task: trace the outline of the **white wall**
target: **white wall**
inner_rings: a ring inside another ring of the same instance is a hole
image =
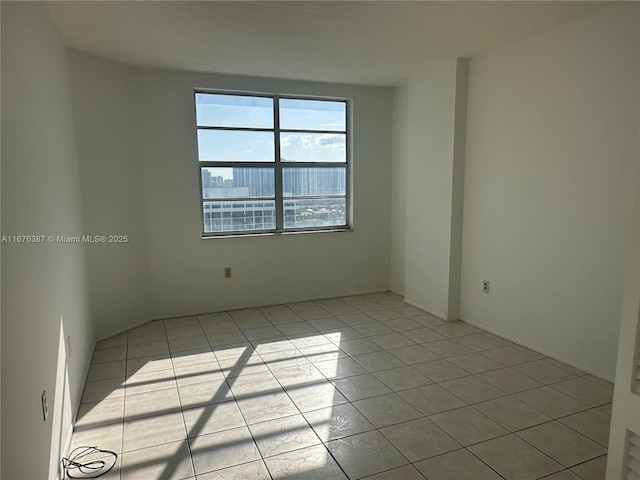
[[[451,211],[450,233],[448,303],[447,320],[456,320],[460,318],[460,290],[461,270],[463,213],[464,195],[464,183],[466,148],[466,137],[469,58],[457,58],[456,63],[455,96],[453,135],[453,151],[450,207]]]
[[[78,129],[87,229],[101,233],[114,230],[132,237],[131,244],[106,248],[90,257],[93,300],[100,336],[150,319],[389,289],[390,237],[391,121],[392,89],[287,81],[131,68],[77,52],[71,55],[75,117]],[[353,192],[354,230],[350,232],[207,239],[201,239],[198,166],[193,95],[194,87],[346,97],[353,100]],[[223,279],[223,267],[232,267],[232,279]]]
[[[434,61],[425,69],[411,76],[408,81],[408,112],[406,197],[405,268],[404,292],[406,301],[444,319],[449,319],[450,269],[454,149],[454,134],[456,67],[456,58],[447,58]]]
[[[88,250],[89,280],[93,319],[98,337],[130,328],[151,318],[149,283],[148,235],[146,217],[144,163],[141,158],[139,98],[135,74],[131,69],[75,50],[70,50],[72,93],[84,207],[84,221],[87,235],[128,235],[128,243],[92,244]]]
[[[464,214],[464,225],[461,318],[609,379],[613,379],[621,305],[625,256],[628,239],[638,127],[639,37],[639,5],[630,3],[605,7],[571,23],[509,45],[473,59],[470,70]],[[491,294],[481,293],[482,279],[491,280]]]
[[[408,82],[405,82],[394,90],[392,120],[392,161],[391,184],[391,243],[390,288],[393,292],[404,295],[405,287],[406,234],[406,218],[407,196],[406,188],[408,156],[408,115],[409,111],[408,94]]]
[[[145,166],[152,299],[154,315],[160,317],[355,293],[388,289],[390,252],[391,96],[391,89],[322,84],[151,70],[139,72],[142,113],[141,143],[143,147],[141,159]],[[199,176],[196,146],[193,87],[345,97],[353,99],[353,192],[354,228],[352,232],[214,239],[202,240],[199,198]],[[233,268],[232,279],[223,279],[224,266]]]
[[[444,318],[456,317],[456,271],[460,184],[460,140],[456,106],[459,66],[453,58],[432,61],[397,90],[131,68],[73,51],[69,78],[67,53],[42,5],[2,2],[2,234],[125,234],[131,239],[127,244],[84,247],[80,245],[3,245],[2,283],[2,408],[3,478],[44,478],[70,425],[55,397],[57,379],[67,377],[56,365],[68,368],[70,408],[75,411],[93,345],[92,315],[100,337],[149,319],[392,288],[405,294],[408,301]],[[639,49],[637,4],[609,6],[574,22],[482,55],[471,62],[467,129],[461,298],[462,318],[605,377],[613,378],[638,126]],[[354,232],[201,240],[193,87],[349,97],[354,100]],[[50,420],[41,421],[40,395],[45,388],[50,395]],[[70,355],[58,345],[61,331],[72,336],[73,350]],[[491,294],[481,294],[481,280],[491,280]],[[29,445],[29,462],[6,461],[20,457]],[[233,279],[222,279],[224,266],[233,267]]]
[[[3,243],[2,248],[2,444],[2,479],[50,479],[50,461],[56,467],[70,427],[70,417],[63,412],[77,408],[94,343],[89,314],[84,247],[77,244],[17,244]],[[2,2],[2,52],[2,235],[74,235],[83,233],[80,187],[70,100],[67,55],[47,11],[42,4]],[[46,422],[42,419],[41,396],[44,389],[48,392],[49,416]],[[65,392],[65,385],[56,385],[56,377],[69,380],[69,396],[56,398],[55,392]],[[71,335],[72,351],[66,351],[64,338]],[[58,347],[62,327],[65,336]]]

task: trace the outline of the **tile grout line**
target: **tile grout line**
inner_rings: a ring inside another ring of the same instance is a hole
[[[243,420],[244,424],[244,428],[248,431],[253,443],[254,447],[260,456],[260,460],[265,467],[270,478],[273,478],[258,446],[255,438],[250,428],[244,413],[240,407],[239,407],[236,395],[232,392],[232,385],[227,380],[227,376],[222,369],[222,368],[219,364],[223,376],[223,380],[228,389],[228,391],[231,395],[236,406]],[[248,357],[251,357],[254,353],[259,355],[255,350],[255,348],[248,339],[247,340],[251,346],[252,352]],[[222,467],[225,468],[232,468],[241,465],[247,464],[252,462],[256,460],[251,461],[238,464],[234,465],[231,467]],[[226,313],[230,316],[238,329],[240,328],[235,321],[228,311],[224,313]],[[210,345],[214,358],[218,361],[217,357],[213,351],[213,346]],[[195,464],[192,457],[192,463],[194,463],[194,473],[197,477],[197,474],[195,468]],[[243,357],[239,357],[236,361],[236,366],[240,359]],[[234,428],[232,428],[222,431],[228,431]],[[212,472],[219,471],[217,470],[212,470]],[[211,472],[202,472],[206,474]],[[231,371],[232,369],[235,367],[231,367]],[[206,340],[210,343],[208,339]],[[238,376],[241,374],[239,372]]]
[[[363,399],[372,398],[384,395],[394,394],[410,405],[415,409],[412,404],[398,394],[401,392],[417,388],[421,388],[421,386],[398,390],[390,387],[376,377],[376,373],[394,369],[395,368],[403,368],[408,367],[417,373],[425,376],[431,383],[423,386],[432,385],[437,385],[444,389],[456,398],[460,398],[455,394],[439,384],[460,378],[478,377],[477,379],[506,394],[506,395],[494,398],[495,399],[513,397],[520,401],[515,395],[526,391],[534,390],[538,388],[549,387],[562,394],[577,400],[574,396],[571,395],[556,389],[553,386],[560,383],[584,377],[588,374],[584,373],[579,375],[566,369],[563,369],[561,365],[556,365],[555,363],[549,362],[552,365],[566,371],[574,376],[568,379],[549,383],[543,381],[541,386],[535,387],[510,394],[499,387],[486,381],[478,376],[484,373],[503,369],[525,364],[548,360],[548,357],[543,356],[543,357],[533,359],[529,361],[516,363],[505,364],[498,368],[486,370],[481,372],[473,373],[469,372],[469,375],[465,375],[448,380],[443,380],[440,382],[435,382],[430,378],[414,368],[415,363],[411,364],[407,363],[389,351],[395,348],[404,348],[402,347],[392,347],[386,348],[378,344],[376,344],[379,349],[375,352],[384,352],[398,359],[403,365],[395,367],[370,370],[363,366],[366,372],[360,375],[367,375],[371,376],[379,381],[392,391],[389,393],[372,395],[371,397],[366,397]],[[424,328],[430,328],[427,324],[414,329],[400,331],[392,329],[382,321],[368,315],[366,312],[359,310],[357,305],[344,302],[347,305],[372,319],[372,321],[366,323],[353,325],[349,324],[341,328],[350,328],[362,336],[358,338],[366,339],[369,341],[374,341],[370,338],[373,337],[395,333],[407,338],[413,342],[414,341],[402,333]],[[295,407],[298,413],[294,415],[301,415],[307,425],[318,439],[318,435],[307,420],[303,413],[290,395],[289,391],[284,387],[280,380],[276,377],[274,372],[279,369],[277,367],[273,368],[270,365],[271,361],[265,361],[255,349],[256,347],[254,343],[267,342],[276,338],[267,338],[263,339],[259,338],[253,340],[249,340],[245,333],[245,330],[255,328],[262,328],[260,327],[249,327],[241,328],[235,319],[231,317],[234,323],[243,336],[248,342],[255,353],[267,367],[268,371],[273,377]],[[569,429],[601,446],[603,446],[586,435],[561,422],[559,420],[579,413],[597,409],[611,402],[605,402],[604,404],[595,405],[587,404],[589,408],[576,412],[565,415],[561,417],[553,417],[549,421],[534,425],[530,427],[526,427],[519,430],[510,431],[506,435],[502,435],[494,438],[499,438],[507,435],[512,434],[529,445],[531,445],[516,434],[519,432],[540,425],[557,421],[561,424]],[[449,362],[448,358],[453,358],[467,355],[478,354],[496,362],[501,364],[503,363],[485,355],[484,352],[506,347],[511,348],[515,345],[518,345],[513,342],[509,342],[493,348],[474,350],[468,353],[455,355],[447,357],[442,357],[436,353],[432,352],[439,357],[439,360],[445,360],[458,368],[465,369],[453,362]],[[283,337],[289,341],[296,338],[301,338],[296,334],[291,334],[287,335],[278,328],[278,325],[286,325],[287,323],[304,322],[316,331],[318,335],[322,335],[322,332],[317,330],[315,327],[303,318],[290,322],[279,324],[275,324],[265,315],[260,312],[261,317],[265,319],[269,326],[275,328]],[[380,334],[363,335],[358,329],[353,328],[354,326],[377,323],[391,329],[391,332]],[[301,353],[301,357],[306,360],[305,365],[309,365],[315,370],[319,372],[322,376],[322,380],[318,379],[308,384],[310,385],[327,382],[332,385],[338,392],[340,391],[333,383],[337,378],[331,378],[321,372],[308,357],[314,354],[307,355],[303,352],[298,350],[298,348],[295,344],[294,347]],[[122,420],[123,428],[123,433],[120,440],[121,442],[121,451],[123,447],[124,428],[125,418],[124,412],[126,403],[126,389],[129,387],[126,385],[128,364],[129,360],[128,355],[129,339],[127,334],[127,345],[125,349],[125,393],[123,401],[123,416]],[[447,336],[441,340],[435,340],[432,342],[425,342],[424,344],[416,343],[415,342],[408,346],[418,345],[430,351],[427,344],[439,341],[449,340],[458,343],[457,339],[472,335],[482,334],[486,333],[479,328],[479,331],[451,337]],[[225,346],[223,345],[213,347],[206,335],[199,319],[195,316],[201,329],[209,345],[209,347],[217,361],[217,357],[214,350]],[[241,410],[241,414],[245,425],[251,434],[254,444],[260,454],[263,462],[265,457],[264,458],[257,445],[255,438]],[[467,407],[471,407],[477,413],[486,417],[483,413],[477,410],[474,406],[485,402],[493,400],[493,399],[489,399],[482,402],[469,403],[461,399]],[[340,347],[328,339],[327,341],[337,346],[338,349],[346,354],[346,358],[350,359],[361,365],[355,357],[358,353],[349,354],[340,349]],[[184,417],[184,407],[180,398],[180,393],[176,382],[176,387],[180,404],[180,411],[183,417],[183,423],[185,430],[187,429]],[[169,347],[169,357],[172,363],[172,369],[174,376],[174,382],[177,377],[176,368],[173,362],[173,353]],[[322,444],[343,472],[342,467],[328,450],[325,443],[329,443],[331,440],[324,442],[320,439],[320,446]],[[222,373],[224,382],[234,398],[234,401],[237,405],[237,398],[230,389],[226,375]],[[329,318],[336,318],[339,320],[338,316],[340,314],[329,312],[319,305],[315,304],[319,308],[328,312]],[[186,439],[190,454],[191,464],[195,475],[195,466],[189,444],[187,435]],[[355,400],[346,399],[345,405],[347,404],[359,411],[359,410],[354,404]],[[166,340],[168,346],[169,342],[166,326],[163,321],[163,326]],[[534,377],[532,377],[516,369],[513,369],[519,373],[535,380],[540,381]],[[379,310],[391,310],[404,307],[384,307]],[[412,421],[413,420],[407,420],[389,425],[384,425],[386,427]],[[384,435],[379,429],[383,427],[374,427],[374,430],[384,437]],[[418,418],[427,418],[429,417],[419,410],[417,411],[422,415]],[[349,378],[358,375],[346,375],[339,378]],[[200,335],[190,335],[192,336],[180,337],[178,338],[192,338]],[[541,411],[525,402],[523,402],[527,405],[537,411]],[[599,383],[587,378],[585,379],[595,384]],[[316,332],[305,332],[303,333],[316,335]],[[402,317],[411,320],[410,316],[405,315]],[[344,315],[357,315],[357,313],[353,313]],[[293,311],[296,315],[300,316],[297,311]],[[585,463],[594,459],[590,459],[581,463]],[[418,364],[423,363],[428,363],[429,361],[425,362],[418,362]],[[354,434],[344,437],[345,438],[358,434]],[[436,333],[440,333],[432,329],[429,329]],[[462,447],[466,450],[468,450],[467,446]],[[390,319],[386,321],[392,321],[397,319]],[[400,451],[399,453],[408,461]],[[576,466],[568,467],[565,469],[573,468]],[[408,464],[413,465],[413,464],[410,460]],[[443,412],[438,412],[433,414],[434,415]],[[298,448],[290,451],[300,450]],[[229,313],[229,310],[223,313]],[[282,419],[287,417],[278,417]],[[471,444],[468,446],[472,446],[476,444]],[[311,411],[319,410],[318,408]],[[375,311],[376,310],[371,310],[368,312]],[[607,415],[605,411],[603,415]],[[494,422],[489,416],[488,418]],[[272,353],[278,353],[276,351]],[[320,356],[322,353],[318,353]],[[279,336],[278,338],[283,338]],[[606,388],[603,384],[602,386]]]
[[[185,433],[185,439],[180,441],[184,443],[189,454],[189,460],[194,479],[197,478],[196,471],[191,449],[191,444],[189,441],[189,432],[184,414],[184,410],[177,381],[177,375],[175,369],[173,353],[171,350],[167,333],[167,328],[164,320],[162,320],[163,327],[167,340],[167,344],[169,351],[169,359],[171,363],[171,367],[173,374],[175,384],[175,388],[178,399],[180,411],[180,414]],[[201,328],[202,328],[196,315],[196,321]]]
[[[282,384],[278,378],[271,371],[271,373],[280,386],[283,391],[289,400],[294,406],[298,410],[298,414],[293,414],[290,416],[295,416],[299,415],[303,419],[307,426],[319,441],[320,443],[316,445],[322,446],[327,453],[333,460],[338,467],[343,473],[348,480],[350,478],[342,466],[337,460],[327,446],[322,440],[317,433],[313,427],[309,422],[300,408],[292,398],[287,390]],[[311,447],[303,447],[299,449],[290,450],[292,451],[299,450]],[[263,456],[263,460],[266,466],[266,462]],[[334,404],[330,406],[333,408]],[[282,418],[288,418],[286,417],[279,417]],[[260,452],[260,453],[262,457],[262,452]],[[289,453],[288,451],[283,453]],[[269,468],[267,464],[267,469]]]
[[[120,439],[120,462],[118,474],[118,478],[121,479],[124,465],[124,440],[125,428],[127,392],[126,389],[127,389],[128,367],[129,357],[128,359],[129,339],[129,333],[127,330],[126,335],[125,361],[124,392],[122,410],[122,417],[121,421],[122,429],[122,433]]]

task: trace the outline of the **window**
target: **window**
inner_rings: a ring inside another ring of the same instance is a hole
[[[200,92],[195,93],[198,153],[201,184],[201,199],[204,237],[233,234],[346,229],[349,223],[349,169],[348,106],[346,100],[330,99],[312,99],[277,96]]]

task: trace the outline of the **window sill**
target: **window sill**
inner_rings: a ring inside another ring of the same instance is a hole
[[[285,231],[269,232],[235,233],[227,234],[201,235],[202,240],[234,238],[257,237],[282,236],[312,234],[341,233],[339,232],[352,232],[354,228],[345,227],[343,228],[311,230]]]

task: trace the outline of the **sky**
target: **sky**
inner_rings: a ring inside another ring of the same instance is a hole
[[[281,158],[288,161],[309,162],[315,161],[330,162],[346,162],[346,133],[338,133],[346,130],[346,106],[345,102],[291,99],[280,99],[280,129],[311,130],[321,130],[317,133],[307,132],[281,132],[280,142],[281,148]],[[257,128],[274,128],[273,102],[272,98],[196,93],[196,114],[198,126]],[[198,129],[198,148],[200,161],[225,161],[272,162],[274,158],[274,137],[272,132],[220,130],[208,130]]]

